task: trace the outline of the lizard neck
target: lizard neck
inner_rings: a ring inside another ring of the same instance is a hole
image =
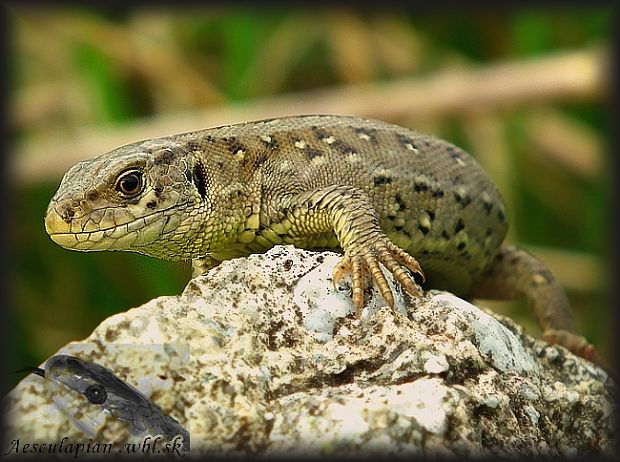
[[[200,227],[188,241],[193,242],[194,247],[191,251],[191,258],[212,254],[230,257],[245,255],[251,253],[252,244],[261,225],[260,220],[261,203],[260,180],[260,172],[256,172],[252,178],[240,178],[229,183],[221,183],[212,187],[213,191],[207,194],[199,206],[200,221],[191,212],[188,216],[190,224],[200,222]]]

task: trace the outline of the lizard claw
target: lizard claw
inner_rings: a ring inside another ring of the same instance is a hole
[[[403,267],[408,269],[424,278],[421,268],[415,258],[391,242],[388,238],[384,237],[376,240],[366,251],[353,254],[347,253],[334,269],[332,276],[334,287],[346,274],[350,273],[352,278],[352,297],[356,314],[359,318],[364,305],[364,290],[369,284],[369,278],[375,283],[386,303],[390,308],[394,309],[394,297],[386,279],[378,263],[383,264],[387,270],[391,272],[396,280],[410,296],[420,296],[420,290],[411,276]]]
[[[365,268],[362,264],[361,257],[357,256],[352,257],[346,256],[335,266],[332,275],[332,277],[334,288],[344,276],[350,273],[352,278],[352,297],[356,314],[359,317],[363,308],[364,302],[364,288],[369,284],[369,275]]]

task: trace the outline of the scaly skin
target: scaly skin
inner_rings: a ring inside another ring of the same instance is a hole
[[[277,244],[290,244],[307,249],[343,249],[345,256],[334,272],[334,282],[350,272],[353,286],[352,298],[358,315],[364,304],[364,289],[372,278],[388,305],[393,307],[393,296],[378,264],[385,266],[408,293],[415,296],[420,292],[409,270],[425,281],[424,287],[446,289],[458,295],[505,299],[525,296],[546,337],[582,356],[594,358],[593,348],[573,328],[570,306],[558,282],[543,264],[525,252],[503,245],[507,225],[502,197],[475,160],[459,148],[442,140],[384,122],[352,117],[319,115],[280,118],[221,127],[129,144],[98,157],[78,163],[68,171],[49,206],[44,224],[52,239],[63,247],[81,251],[126,250],[171,260],[194,260],[195,274],[201,274],[225,259],[262,252]]]

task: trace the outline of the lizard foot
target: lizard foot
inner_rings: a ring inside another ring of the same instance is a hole
[[[566,348],[574,354],[590,361],[602,367],[605,367],[602,360],[599,357],[594,346],[587,342],[585,338],[565,330],[553,329],[549,329],[543,333],[542,338],[546,341],[553,344],[557,344]]]
[[[420,291],[416,283],[411,276],[405,271],[404,267],[424,278],[422,270],[416,259],[394,244],[387,237],[378,239],[372,244],[360,252],[345,252],[345,256],[334,269],[332,278],[335,285],[349,272],[352,277],[352,297],[357,317],[360,315],[364,305],[364,289],[368,286],[369,275],[378,288],[388,306],[394,309],[394,297],[386,279],[378,263],[383,264],[387,270],[391,272],[407,293],[413,296],[420,296]]]
[[[217,260],[210,256],[203,256],[192,259],[192,278],[207,274],[208,271],[221,263]]]

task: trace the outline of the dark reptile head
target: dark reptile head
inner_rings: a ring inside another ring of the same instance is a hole
[[[80,404],[86,407],[90,405],[99,406],[117,419],[127,423],[131,432],[135,435],[148,434],[161,434],[171,437],[179,434],[184,437],[184,443],[189,449],[189,434],[180,425],[177,421],[163,413],[162,409],[133,387],[119,378],[110,370],[98,364],[85,361],[73,356],[63,355],[57,355],[48,359],[44,369],[38,368],[26,368],[31,372],[50,380],[63,387],[82,396],[85,400]],[[84,408],[83,413],[89,413],[88,409]]]
[[[137,390],[118,378],[109,370],[95,363],[87,362],[76,357],[65,355],[57,355],[48,359],[45,365],[45,377],[58,383],[84,396],[90,404],[100,405],[119,419],[128,420],[127,412],[134,410],[136,406],[147,404],[148,399]]]

